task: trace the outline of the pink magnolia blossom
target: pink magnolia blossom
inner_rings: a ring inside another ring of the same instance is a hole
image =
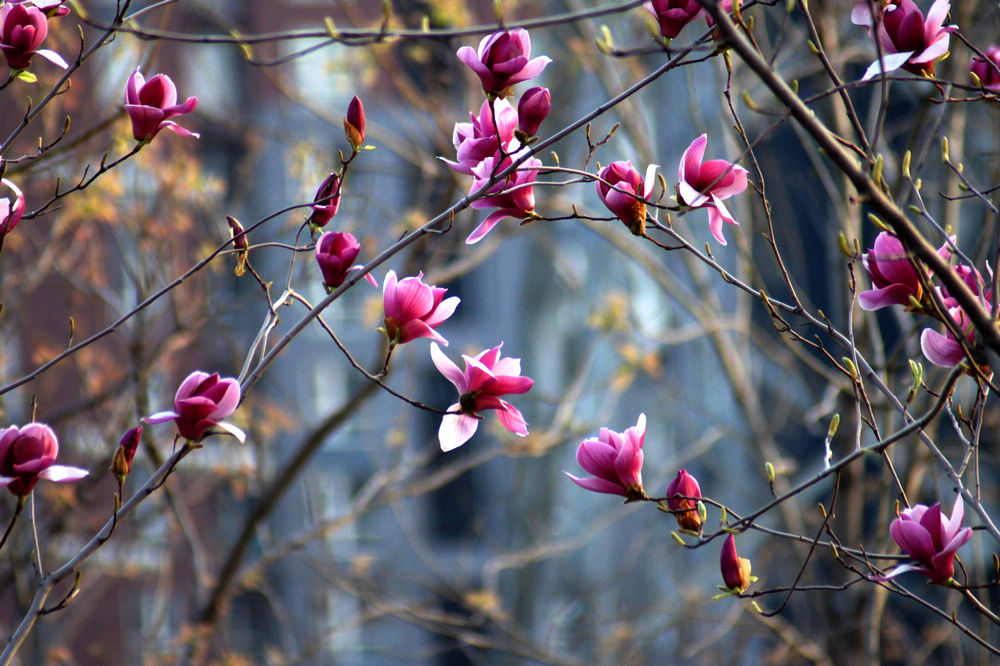
[[[608,209],[620,219],[635,235],[642,235],[645,229],[646,213],[646,201],[651,194],[655,185],[654,177],[658,165],[649,165],[644,178],[634,169],[629,161],[616,161],[602,169],[596,182],[597,194]]]
[[[443,298],[447,289],[424,284],[422,280],[423,272],[414,277],[408,277],[398,281],[395,272],[390,270],[386,276],[383,286],[384,291],[383,295],[385,316],[384,320],[385,332],[391,344],[402,344],[418,338],[429,337],[447,346],[447,340],[434,330],[452,315],[460,302],[460,297]]]
[[[529,33],[521,28],[508,31],[504,29],[482,39],[476,52],[469,46],[462,46],[457,52],[457,57],[474,71],[481,80],[484,91],[489,95],[506,97],[512,85],[537,77],[552,60],[544,55],[531,60],[531,47]]]
[[[533,386],[534,380],[521,375],[520,358],[500,358],[501,343],[496,347],[485,350],[474,357],[463,355],[466,368],[463,372],[440,349],[436,343],[431,343],[431,354],[434,365],[459,391],[459,401],[448,408],[448,412],[459,412],[444,415],[439,430],[439,441],[442,451],[450,451],[467,442],[477,430],[481,412],[494,409],[502,426],[515,435],[524,436],[528,435],[525,420],[518,409],[499,397],[504,395],[525,393]]]
[[[701,527],[701,518],[697,509],[698,502],[701,497],[701,490],[696,478],[689,474],[683,467],[678,472],[676,476],[669,485],[666,492],[668,508],[673,511],[679,526],[684,529],[698,532]]]
[[[78,480],[88,475],[88,471],[81,468],[53,464],[58,456],[58,441],[55,434],[48,425],[41,423],[30,423],[22,427],[12,426],[0,432],[0,487],[6,487],[12,494],[22,497],[29,494],[40,479],[58,482],[66,482]]]
[[[474,168],[487,158],[495,158],[500,150],[509,155],[520,149],[520,143],[515,140],[515,131],[519,124],[518,112],[504,99],[484,101],[478,117],[470,112],[471,123],[456,123],[453,134],[453,141],[457,155],[457,161],[444,160],[454,171],[472,175]]]
[[[352,234],[345,232],[324,232],[317,241],[315,251],[315,257],[323,276],[324,286],[328,292],[332,291],[343,284],[348,274],[352,271],[362,269],[360,265],[350,266],[360,252],[360,245]],[[378,286],[371,275],[367,273],[365,277],[372,286]]]
[[[961,493],[956,499],[950,519],[942,514],[940,502],[930,507],[920,504],[901,511],[899,517],[890,524],[890,534],[901,550],[914,559],[917,563],[898,566],[888,575],[878,579],[885,580],[908,571],[918,571],[935,582],[946,582],[954,576],[954,560],[956,551],[972,537],[972,528],[962,526],[964,515],[964,506]]]
[[[974,294],[985,304],[987,300],[991,297],[991,291],[989,287],[978,270],[963,263],[953,267],[953,270],[969,289]],[[946,286],[942,285],[938,290],[946,307],[953,308],[958,306],[958,301],[950,293]],[[992,272],[990,269],[990,275],[992,279]]]
[[[970,65],[970,74],[975,74],[981,84],[985,89],[995,93],[1000,93],[1000,71],[997,70],[1000,65],[1000,46],[995,45],[988,48],[985,52],[985,58],[977,55],[972,58]]]
[[[921,349],[926,358],[936,365],[944,367],[954,367],[966,359],[966,355],[960,343],[948,329],[943,334],[926,327],[922,332],[920,340]],[[961,307],[952,307],[947,311],[957,330],[961,332],[964,338],[966,347],[971,350],[975,344],[975,329]]]
[[[532,137],[537,134],[541,124],[551,111],[551,95],[549,89],[542,87],[536,87],[528,90],[520,98],[517,111],[518,129],[525,137]]]
[[[733,534],[729,534],[724,543],[720,559],[721,572],[726,588],[742,593],[748,588],[752,581],[751,576],[751,563],[749,559],[739,557],[735,544],[735,538]]]
[[[155,424],[173,420],[180,435],[191,442],[200,442],[208,433],[209,428],[218,427],[233,435],[241,442],[245,441],[245,433],[235,425],[220,420],[234,413],[242,396],[239,382],[233,378],[220,378],[218,373],[209,374],[202,371],[194,371],[184,380],[176,392],[174,410],[159,412],[143,419],[147,423]]]
[[[722,159],[703,160],[708,137],[704,133],[691,143],[682,156],[679,167],[679,183],[677,187],[678,203],[694,208],[708,208],[710,229],[713,235],[722,245],[727,245],[722,231],[724,223],[738,225],[722,201],[747,189],[747,173],[746,169]]]
[[[876,60],[866,71],[862,80],[867,80],[881,73],[888,73],[900,68],[913,73],[933,77],[936,62],[948,55],[950,35],[958,26],[943,26],[950,8],[949,0],[935,0],[926,17],[911,0],[901,0],[897,4],[891,3],[884,7],[877,29],[877,38],[883,53],[881,61]]]
[[[363,146],[365,138],[366,120],[363,104],[357,96],[354,96],[349,104],[348,111],[344,121],[345,134],[355,151],[359,150]]]
[[[337,214],[341,197],[341,181],[339,173],[333,172],[320,185],[314,198],[313,210],[307,222],[314,229],[323,228]]]
[[[0,183],[8,188],[13,192],[14,196],[13,202],[7,197],[0,198],[0,241],[16,227],[20,220],[24,212],[25,206],[25,199],[23,194],[19,188],[12,182],[5,178],[0,180]]]
[[[48,29],[46,12],[32,4],[7,2],[0,9],[0,48],[10,69],[15,71],[27,69],[33,56],[38,55],[64,69],[68,66],[65,60],[54,51],[39,48],[46,38]]]
[[[911,307],[911,298],[917,302],[921,301],[923,293],[919,273],[899,239],[888,232],[882,231],[876,238],[873,249],[863,255],[863,263],[872,281],[873,288],[858,295],[860,306],[866,310],[875,310],[895,304]]]
[[[177,94],[175,86],[171,79],[163,74],[157,74],[146,81],[137,67],[128,80],[125,90],[124,105],[132,124],[133,137],[138,141],[144,142],[152,140],[161,130],[167,129],[182,136],[200,137],[199,133],[194,133],[167,119],[189,113],[196,107],[197,97],[190,97],[182,104],[177,104]]]
[[[645,9],[658,21],[660,35],[667,39],[675,38],[686,25],[697,18],[701,14],[702,8],[698,0],[653,0],[644,5]]]
[[[534,203],[533,186],[538,170],[542,165],[542,161],[532,157],[519,166],[516,171],[491,187],[487,195],[472,202],[471,207],[476,209],[495,208],[471,234],[466,240],[466,244],[473,244],[481,240],[504,217],[529,218],[534,215]],[[488,157],[473,168],[474,182],[470,190],[470,195],[484,186],[498,173],[509,167],[518,156],[514,155],[500,160],[499,166],[494,166],[497,161],[496,157]]]
[[[642,452],[646,426],[646,418],[644,413],[639,415],[636,425],[627,429],[622,433],[614,432],[607,428],[601,428],[598,438],[583,440],[578,447],[576,457],[578,463],[592,478],[578,478],[567,473],[570,479],[580,487],[596,492],[621,495],[630,500],[646,498],[642,483],[641,472],[644,457]]]

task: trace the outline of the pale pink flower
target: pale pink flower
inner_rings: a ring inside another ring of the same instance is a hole
[[[578,478],[567,473],[568,477],[580,487],[596,492],[621,495],[631,500],[646,498],[642,483],[641,472],[644,456],[642,451],[646,426],[646,418],[644,412],[639,417],[636,425],[627,429],[621,434],[602,427],[597,438],[582,441],[578,447],[576,457],[578,464],[593,478]]]
[[[175,85],[169,77],[163,74],[157,74],[146,81],[137,67],[128,80],[124,96],[124,106],[132,122],[133,137],[138,141],[150,141],[161,129],[167,129],[182,136],[191,136],[199,139],[199,134],[192,132],[167,119],[189,113],[196,107],[197,97],[190,97],[182,104],[177,104],[177,94]]]
[[[508,95],[511,85],[537,77],[551,60],[546,55],[531,59],[531,47],[529,33],[521,27],[510,31],[502,30],[494,33],[482,39],[476,52],[469,46],[462,46],[457,52],[458,58],[475,72],[482,82],[483,90],[489,95],[504,97]]]
[[[51,50],[39,48],[46,38],[48,29],[46,12],[31,4],[9,2],[0,7],[0,49],[10,69],[14,71],[28,69],[32,56],[39,55],[65,70],[69,66],[59,54]]]
[[[481,240],[502,218],[511,217],[521,219],[531,217],[534,213],[534,204],[533,185],[538,171],[542,166],[542,161],[532,157],[519,166],[517,170],[490,188],[487,195],[472,202],[471,207],[475,209],[492,208],[498,209],[488,215],[466,240],[466,244],[473,244]],[[500,166],[493,167],[497,160],[493,157],[486,158],[473,169],[475,180],[470,190],[470,194],[476,192],[497,174],[509,167],[517,155],[507,157],[500,161]]]
[[[877,60],[869,66],[861,80],[867,80],[881,73],[888,73],[900,68],[913,73],[933,77],[936,62],[948,55],[950,34],[958,29],[955,25],[943,26],[950,9],[949,0],[935,0],[926,17],[911,0],[901,0],[898,4],[889,3],[883,10],[877,30],[877,38],[883,52],[881,63]]]
[[[0,487],[6,487],[13,494],[22,497],[28,495],[40,479],[58,482],[66,482],[78,480],[88,475],[88,471],[81,468],[53,464],[58,456],[58,441],[55,434],[48,425],[41,423],[30,423],[22,427],[12,426],[0,432]]]
[[[487,158],[495,158],[500,151],[510,154],[520,149],[520,144],[514,137],[519,121],[518,114],[506,99],[484,101],[478,116],[470,113],[471,123],[456,123],[453,134],[453,142],[456,149],[456,161],[444,160],[454,171],[472,175],[475,167]]]
[[[494,409],[502,426],[517,436],[527,436],[526,422],[518,409],[499,397],[503,395],[526,393],[535,381],[521,374],[520,358],[500,358],[500,350],[503,343],[493,348],[485,350],[474,357],[463,355],[466,368],[463,372],[439,348],[436,343],[431,343],[431,354],[434,365],[459,391],[459,401],[448,408],[448,412],[459,412],[444,415],[439,430],[439,440],[442,451],[450,451],[467,442],[477,430],[481,412]]]
[[[654,189],[656,165],[649,165],[644,178],[634,169],[629,161],[616,161],[603,168],[599,174],[599,179],[595,181],[598,195],[607,208],[621,220],[635,234],[640,235],[644,231],[646,218],[646,202]]]
[[[19,188],[12,182],[5,178],[0,183],[8,188],[13,192],[14,196],[13,202],[7,197],[0,198],[0,240],[14,229],[20,221],[25,209],[25,199],[23,194]]]
[[[402,344],[418,338],[429,337],[447,346],[447,340],[434,330],[452,315],[460,302],[460,297],[443,298],[447,289],[429,285],[422,282],[422,272],[415,277],[408,277],[398,281],[395,272],[390,270],[386,276],[383,286],[384,320],[385,332],[391,344]]]
[[[972,528],[962,526],[964,515],[964,506],[961,494],[958,494],[950,518],[946,518],[942,513],[939,502],[930,507],[918,504],[911,508],[902,510],[890,526],[890,534],[903,551],[915,560],[917,564],[906,564],[894,568],[890,574],[878,580],[886,580],[908,571],[918,571],[935,582],[945,582],[954,576],[954,560],[956,551],[972,537]]]
[[[738,225],[722,201],[747,189],[747,170],[739,166],[722,159],[703,160],[707,141],[707,134],[702,134],[691,143],[682,156],[679,167],[679,183],[677,187],[678,203],[693,208],[703,207],[708,209],[710,229],[713,235],[723,246],[727,244],[722,230],[724,223]]]
[[[245,441],[245,433],[236,426],[221,420],[233,413],[238,406],[241,398],[240,382],[233,378],[220,378],[218,373],[209,374],[202,371],[194,371],[184,380],[176,392],[174,410],[159,412],[143,419],[147,423],[155,424],[173,420],[180,435],[191,442],[200,442],[208,433],[209,428],[218,427],[233,435],[241,442]]]

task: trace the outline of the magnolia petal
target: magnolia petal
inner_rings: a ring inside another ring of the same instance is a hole
[[[240,443],[246,442],[246,435],[244,431],[235,425],[227,422],[218,422],[214,425],[233,435]]]
[[[166,129],[175,133],[181,136],[190,137],[200,139],[200,134],[196,132],[192,132],[186,129],[172,121],[164,121],[160,123],[159,129]]]
[[[155,424],[163,423],[174,420],[180,417],[180,415],[173,411],[162,411],[143,418],[141,420],[146,423]]]
[[[34,51],[34,54],[44,58],[63,69],[68,69],[68,64],[57,52],[47,49],[41,49]]]
[[[953,367],[965,360],[965,355],[960,345],[949,337],[928,328],[922,332],[920,342],[922,351],[926,358],[936,365],[943,367]]]
[[[923,526],[910,520],[896,519],[890,526],[890,533],[894,541],[899,544],[903,551],[919,562],[929,562],[936,552],[932,536]]]
[[[659,167],[657,164],[649,164],[644,176],[642,197],[648,200],[652,193],[655,187],[655,180],[656,172]]]
[[[432,362],[441,374],[457,388],[460,393],[465,393],[468,389],[467,381],[464,374],[441,350],[436,342],[432,342],[430,347]],[[458,406],[454,404],[449,410]]]
[[[582,488],[595,492],[620,495],[625,495],[625,489],[622,485],[610,482],[603,479],[591,477],[589,478],[578,478],[566,472],[564,472],[572,481]]]
[[[473,436],[477,429],[479,420],[473,416],[465,414],[444,414],[438,433],[440,447],[443,452],[448,452],[464,444]],[[449,411],[457,410],[461,406],[457,403],[449,407]]]
[[[502,219],[511,215],[506,209],[500,209],[487,216],[484,220],[469,236],[465,242],[470,245],[477,243],[490,232],[495,225]]]
[[[861,80],[866,81],[871,79],[879,74],[887,74],[900,68],[914,53],[913,51],[902,52],[884,55],[881,61],[877,60],[868,67]]]
[[[452,316],[460,302],[460,297],[454,296],[440,302],[432,314],[425,319],[428,325],[433,327],[438,325]]]
[[[708,209],[710,230],[712,234],[721,245],[726,246],[727,242],[723,234],[723,225],[726,219],[716,207],[709,206]]]
[[[505,429],[514,434],[522,437],[527,436],[528,432],[526,426],[526,422],[521,413],[517,408],[501,400],[502,407],[496,411],[498,418]]]
[[[859,303],[862,308],[869,311],[877,310],[892,305],[909,305],[909,296],[913,295],[912,289],[902,284],[893,284],[880,289],[874,289],[859,293],[858,298]]]
[[[69,482],[81,479],[89,475],[89,470],[76,467],[60,465],[53,465],[39,474],[39,477],[54,482]]]

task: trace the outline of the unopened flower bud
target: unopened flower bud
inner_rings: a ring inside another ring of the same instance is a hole
[[[234,271],[236,276],[239,277],[245,274],[248,255],[249,244],[245,229],[239,221],[233,217],[227,216],[227,220],[230,230],[230,235],[234,247],[237,251],[237,262]]]
[[[701,492],[697,480],[684,469],[680,469],[674,479],[668,487],[666,493],[668,506],[676,517],[679,526],[683,529],[695,532],[699,531],[703,522],[698,507]]]
[[[739,558],[736,548],[734,535],[729,534],[724,544],[720,560],[722,577],[727,588],[743,593],[751,584],[751,564],[748,558]]]
[[[138,426],[131,429],[124,434],[119,443],[112,458],[110,470],[117,480],[122,484],[130,472],[132,464],[142,433],[142,426]]]
[[[335,172],[329,175],[321,184],[314,198],[313,212],[308,220],[308,224],[315,229],[323,228],[337,213],[340,201],[340,176]]]
[[[356,95],[350,102],[344,124],[345,135],[355,151],[359,150],[363,146],[365,138],[365,128],[366,122],[364,109],[362,103]]]
[[[536,135],[541,124],[551,110],[551,96],[548,88],[536,87],[525,92],[518,103],[518,129],[524,136],[529,138]]]

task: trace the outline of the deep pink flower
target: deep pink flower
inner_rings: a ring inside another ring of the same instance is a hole
[[[733,534],[729,534],[724,543],[720,559],[720,566],[722,575],[726,588],[743,593],[751,583],[751,562],[746,558],[739,557],[735,545],[735,538]]]
[[[940,502],[930,507],[920,504],[901,511],[899,517],[893,521],[889,532],[904,553],[916,560],[916,564],[908,564],[897,567],[888,575],[879,580],[886,580],[907,571],[918,571],[935,582],[945,582],[953,577],[955,552],[971,538],[972,529],[968,527],[963,528],[964,506],[961,493],[956,499],[950,519],[942,515]]]
[[[22,427],[12,426],[0,432],[0,487],[6,487],[13,494],[21,497],[29,495],[40,478],[56,482],[66,482],[78,480],[88,475],[88,471],[81,468],[53,464],[58,456],[58,441],[55,434],[48,425],[41,423],[30,423]]]
[[[341,285],[351,271],[358,270],[363,267],[359,265],[350,266],[360,252],[360,245],[352,234],[345,232],[324,232],[317,241],[315,252],[316,260],[323,276],[324,286],[329,293]],[[378,286],[371,274],[364,276],[372,286]]]
[[[234,425],[220,420],[234,413],[242,397],[239,382],[233,378],[220,378],[218,373],[209,374],[202,371],[194,371],[184,380],[176,392],[174,410],[159,412],[143,419],[147,423],[161,423],[173,420],[180,435],[191,442],[199,442],[206,436],[209,428],[216,426],[235,436],[241,442],[245,441],[245,433]]]
[[[972,58],[970,65],[970,74],[975,74],[984,88],[993,92],[1000,93],[1000,72],[997,71],[1000,66],[1000,46],[995,45],[988,48],[985,52],[986,59],[977,55]]]
[[[873,249],[861,257],[872,282],[873,289],[860,293],[858,297],[861,307],[867,310],[875,310],[895,304],[911,307],[911,298],[919,303],[922,299],[923,293],[918,271],[899,239],[888,232],[882,231],[876,238]]]
[[[936,365],[944,367],[954,367],[967,358],[962,346],[948,329],[943,334],[926,327],[922,332],[920,340],[921,349],[926,358]],[[965,344],[968,349],[973,349],[975,344],[975,328],[960,307],[949,308],[948,313],[958,330],[962,332],[965,339]]]
[[[518,130],[526,137],[532,137],[537,134],[540,126],[551,110],[551,95],[549,89],[542,87],[536,87],[530,89],[523,94],[519,101],[517,110]]]
[[[527,31],[521,28],[508,31],[502,30],[494,33],[482,39],[476,52],[469,46],[462,46],[457,52],[457,57],[474,71],[481,80],[484,91],[489,95],[505,97],[509,94],[509,88],[515,84],[538,76],[551,60],[544,55],[530,60],[531,52],[530,38]]]
[[[354,150],[358,150],[364,145],[366,120],[363,104],[357,96],[354,96],[351,101],[344,122],[345,133]]]
[[[31,4],[9,2],[0,7],[0,48],[11,70],[23,70],[28,68],[32,56],[38,55],[64,69],[68,66],[64,59],[53,51],[39,48],[46,38],[48,30],[46,12]]]
[[[710,229],[713,235],[722,245],[727,245],[722,230],[724,222],[734,225],[738,224],[721,201],[744,191],[747,187],[747,173],[746,169],[721,159],[703,161],[708,135],[702,134],[691,143],[682,156],[679,167],[679,183],[677,187],[678,203],[694,208],[708,208]]]
[[[149,141],[164,128],[183,136],[201,137],[198,133],[194,133],[167,119],[189,113],[196,107],[197,97],[190,97],[182,104],[177,104],[177,94],[175,86],[171,79],[163,74],[158,74],[146,81],[137,67],[128,80],[125,90],[124,105],[132,124],[133,137],[138,141]]]
[[[534,203],[533,186],[538,170],[542,165],[542,161],[532,157],[520,165],[515,172],[509,175],[502,181],[495,184],[488,190],[489,194],[472,202],[471,207],[476,209],[495,208],[471,234],[466,240],[466,244],[474,244],[480,240],[504,217],[525,218],[533,217],[534,212]],[[473,168],[474,182],[470,190],[470,195],[483,187],[493,176],[509,167],[518,156],[514,155],[501,159],[500,166],[494,167],[497,158],[488,157]]]
[[[19,222],[24,212],[25,206],[25,199],[23,194],[19,188],[12,182],[5,178],[0,183],[10,189],[14,194],[13,204],[8,197],[0,198],[0,240],[12,231]]]
[[[877,37],[883,52],[882,62],[876,61],[864,72],[863,81],[882,73],[889,73],[901,67],[911,73],[933,76],[936,62],[948,54],[950,33],[957,30],[957,26],[943,26],[950,8],[949,0],[935,0],[925,18],[923,14],[911,0],[901,0],[898,4],[888,4],[882,11],[881,20],[877,29]]]
[[[682,468],[678,472],[676,476],[669,485],[666,492],[668,508],[673,511],[679,526],[684,529],[698,532],[701,527],[701,519],[697,507],[701,494],[700,486],[695,478]]]
[[[434,330],[452,315],[460,302],[460,297],[443,298],[447,289],[429,285],[422,283],[422,272],[415,277],[408,277],[398,281],[395,272],[390,270],[386,276],[383,286],[384,292],[385,331],[391,344],[402,344],[418,338],[429,337],[447,346],[447,340]]]
[[[646,201],[651,194],[655,185],[655,171],[658,165],[649,165],[646,172],[645,179],[634,169],[629,161],[616,161],[603,168],[599,174],[599,179],[595,181],[598,195],[607,208],[619,218],[635,235],[642,235],[645,229],[646,213]]]
[[[501,399],[502,395],[526,393],[533,385],[533,380],[521,374],[520,358],[499,358],[502,344],[482,352],[474,357],[463,355],[466,368],[463,373],[440,349],[436,343],[431,343],[431,354],[433,362],[437,368],[459,391],[459,401],[448,408],[449,412],[461,412],[444,415],[439,430],[439,440],[442,451],[450,451],[467,442],[477,430],[481,412],[495,409],[502,426],[515,435],[524,436],[528,435],[525,421],[520,411],[512,405]]]
[[[653,0],[643,5],[658,22],[660,35],[667,39],[675,38],[686,25],[697,18],[703,9],[697,0]]]
[[[642,450],[645,435],[646,423],[645,414],[640,414],[636,425],[627,429],[622,433],[614,432],[607,428],[601,428],[598,438],[583,440],[578,447],[576,457],[578,465],[594,477],[581,479],[567,473],[570,479],[580,487],[596,492],[621,495],[630,500],[646,498],[642,483],[641,472],[644,457]]]
[[[471,123],[456,123],[453,134],[453,142],[456,149],[457,161],[444,160],[453,170],[471,175],[475,167],[488,157],[495,158],[500,151],[510,154],[520,149],[520,143],[515,140],[515,130],[518,126],[518,114],[506,99],[486,100],[482,106],[478,117],[470,112]]]
[[[340,175],[334,171],[321,184],[314,198],[313,210],[307,222],[314,229],[323,228],[337,214],[341,197]]]

